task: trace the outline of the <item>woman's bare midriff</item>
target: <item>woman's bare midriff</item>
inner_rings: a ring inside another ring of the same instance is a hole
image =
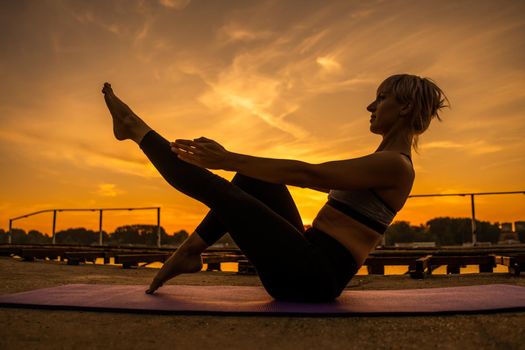
[[[358,266],[362,266],[369,253],[373,250],[382,239],[382,235],[373,230],[352,218],[327,204],[325,204],[319,212],[312,223],[313,227],[318,229],[329,235],[335,239],[348,249],[355,259]]]

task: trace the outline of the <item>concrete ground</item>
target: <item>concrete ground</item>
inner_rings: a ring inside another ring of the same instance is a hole
[[[0,349],[250,349],[463,349],[525,349],[525,312],[512,312],[472,315],[369,317],[296,317],[268,316],[205,316],[155,315],[0,308]],[[70,266],[53,261],[23,262],[7,257],[0,257],[0,294],[11,293],[72,283],[117,284],[138,284],[147,286],[155,273],[156,269],[144,268],[124,270],[117,266],[86,265]],[[414,280],[407,276],[356,276],[347,289],[400,289],[502,283],[525,286],[525,278],[498,273],[463,275],[440,275],[420,280]],[[195,274],[182,275],[172,280],[170,284],[211,285],[237,285],[256,286],[261,285],[256,276],[245,276],[230,272],[200,272]]]

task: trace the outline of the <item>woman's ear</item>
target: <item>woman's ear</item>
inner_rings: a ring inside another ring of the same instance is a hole
[[[400,116],[405,116],[410,114],[412,110],[412,104],[410,103],[408,103],[402,107],[400,111]]]

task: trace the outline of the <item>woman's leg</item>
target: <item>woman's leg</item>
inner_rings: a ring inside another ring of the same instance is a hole
[[[152,283],[151,290],[155,289],[166,281],[182,273],[189,273],[201,271],[203,265],[201,256],[202,252],[223,236],[229,230],[220,220],[215,211],[211,210],[198,226],[193,234],[189,236],[177,250],[164,263],[162,267],[155,277]],[[286,186],[281,184],[276,184],[263,181],[240,174],[236,174],[231,182],[244,191],[250,194],[261,201],[278,214],[295,226],[299,231],[304,232],[304,227],[296,206]]]
[[[137,143],[167,182],[180,191],[202,202],[215,212],[217,217],[228,230],[237,244],[258,270],[260,278],[268,292],[276,298],[303,300],[326,300],[334,297],[336,282],[326,258],[303,236],[301,231],[258,199],[226,180],[204,169],[182,161],[171,151],[169,142],[152,130],[124,104],[106,88],[106,101],[113,117],[115,136],[119,139],[131,138]],[[124,113],[125,117],[118,116]]]
[[[325,300],[332,299],[336,293],[337,283],[325,258],[303,235],[301,231],[261,201],[225,179],[207,170],[182,161],[171,151],[169,142],[151,129],[142,139],[140,147],[167,182],[180,191],[204,203],[215,213],[216,217],[226,228],[236,243],[256,268],[260,278],[267,291],[276,298],[291,300]]]
[[[258,199],[289,222],[300,231],[304,233],[304,227],[300,215],[294,202],[286,186],[287,185],[270,183],[237,173],[233,178],[231,182],[244,191]],[[215,211],[211,209],[195,230],[208,246],[211,246],[227,232],[228,228],[223,224]]]

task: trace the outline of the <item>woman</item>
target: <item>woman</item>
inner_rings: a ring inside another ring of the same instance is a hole
[[[390,76],[378,87],[376,99],[366,108],[371,113],[370,131],[384,138],[374,153],[358,158],[314,164],[293,160],[261,158],[230,152],[215,141],[203,137],[192,140],[177,140],[171,144],[154,131],[124,103],[116,97],[108,83],[104,84],[102,92],[113,119],[114,133],[118,140],[130,139],[136,142],[167,182],[180,191],[202,202],[211,209],[199,226],[165,263],[155,277],[146,293],[152,294],[164,283],[178,274],[196,272],[202,269],[201,253],[227,232],[255,267],[266,291],[274,298],[280,300],[310,302],[325,302],[337,298],[365,260],[367,256],[376,246],[397,212],[402,208],[411,190],[415,175],[411,160],[411,147],[417,150],[417,136],[427,129],[431,121],[445,105],[446,97],[440,88],[429,79],[405,74]],[[285,185],[309,188],[329,193],[327,202],[321,209],[309,229],[305,231],[297,209]],[[237,172],[231,182],[211,172],[205,168]]]

